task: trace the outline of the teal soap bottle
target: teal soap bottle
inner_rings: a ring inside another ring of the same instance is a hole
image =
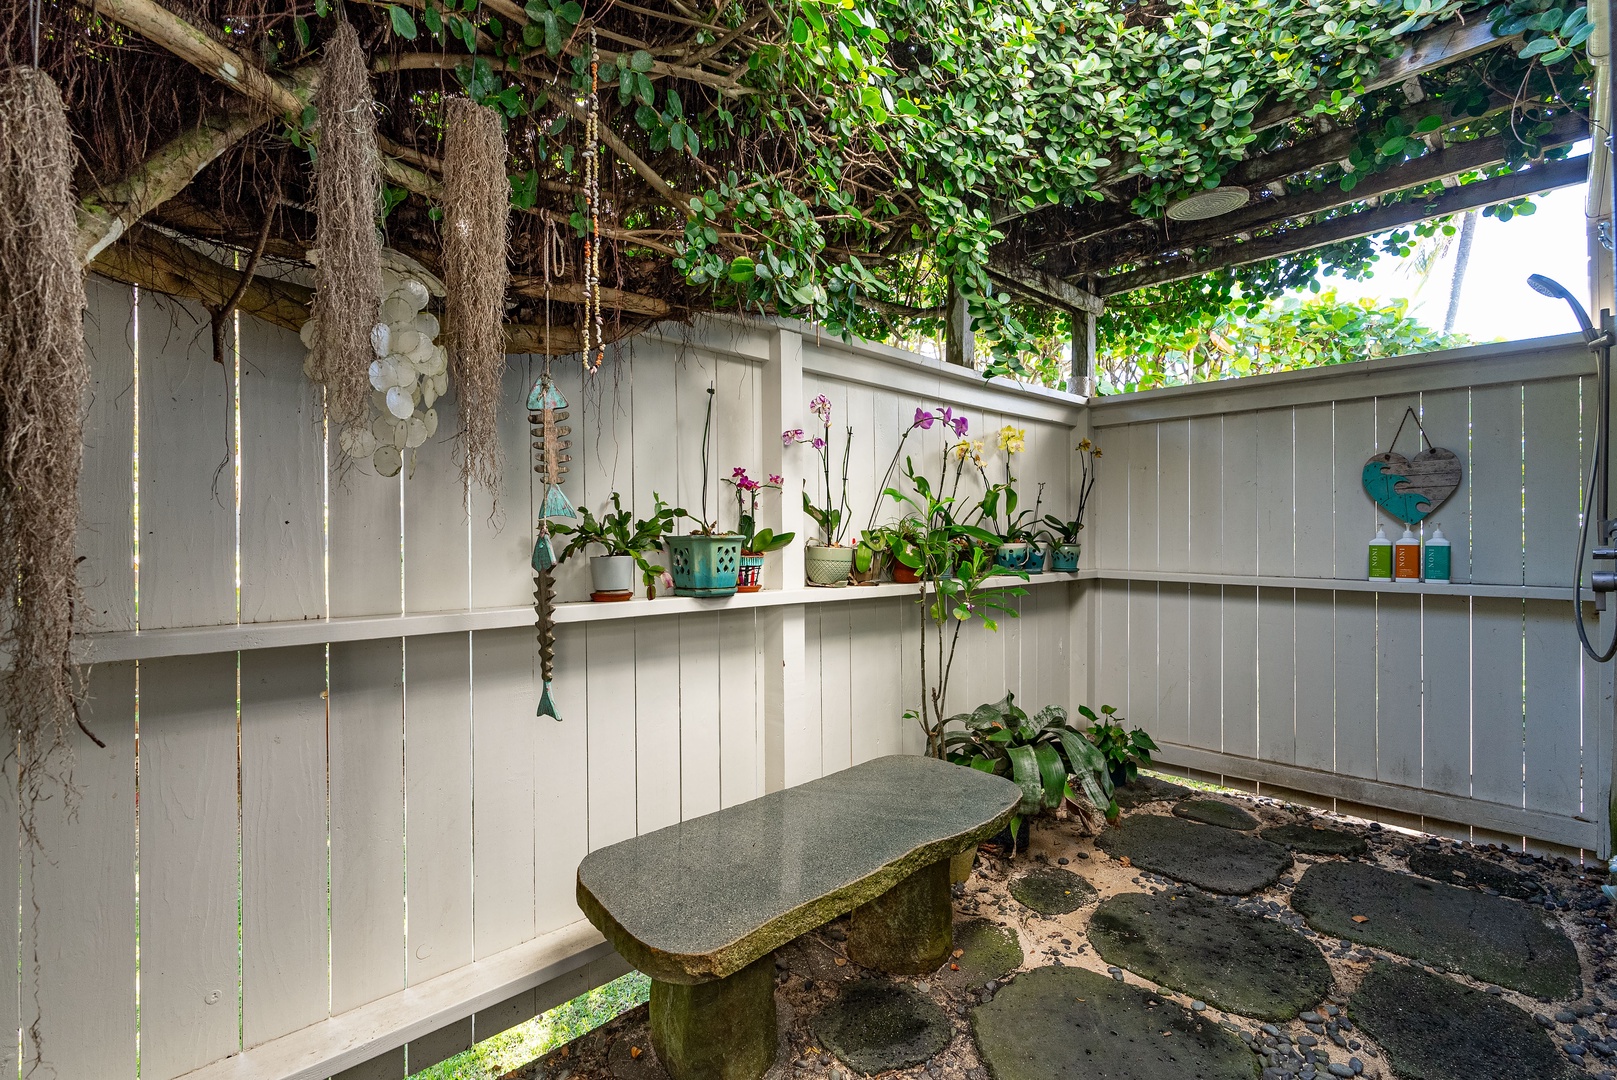
[[[1438,524],[1431,535],[1425,542],[1423,550],[1422,568],[1424,581],[1446,583],[1451,580],[1451,543],[1444,535]]]

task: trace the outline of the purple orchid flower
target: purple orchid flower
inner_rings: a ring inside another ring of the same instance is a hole
[[[936,419],[933,413],[924,410],[918,407],[915,412],[915,416],[912,426],[927,430],[931,429]]]
[[[812,447],[816,450],[823,450],[826,445],[825,439],[820,437],[815,437],[811,443]]]
[[[782,476],[775,474],[769,474],[768,483],[778,486],[782,484],[783,480]]]
[[[821,394],[813,398],[809,404],[810,411],[820,419],[823,425],[829,426],[831,422],[832,408],[831,402],[825,395]]]
[[[783,446],[788,446],[806,441],[806,436],[803,428],[797,428],[784,431],[782,435]]]
[[[968,419],[963,415],[953,418],[951,425],[955,433],[956,437],[964,437],[968,430]]]

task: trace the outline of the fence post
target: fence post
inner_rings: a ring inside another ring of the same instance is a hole
[[[759,610],[756,623],[764,660],[764,722],[763,791],[773,791],[814,778],[819,771],[806,769],[805,662],[805,615],[803,605],[783,605]],[[765,472],[782,477],[780,498],[770,526],[778,532],[794,532],[802,541],[806,520],[802,510],[803,471],[800,463],[807,455],[786,452],[778,433],[796,425],[806,406],[803,395],[802,336],[796,331],[776,327],[763,370],[763,442]],[[766,588],[790,591],[805,589],[802,542],[793,542],[765,563]]]

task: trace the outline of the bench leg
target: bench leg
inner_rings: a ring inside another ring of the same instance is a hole
[[[919,870],[877,898],[851,912],[847,943],[848,956],[863,966],[897,974],[927,974],[937,969],[947,958],[952,948],[952,906],[950,888],[950,859],[943,859]]]
[[[737,973],[716,981],[692,985],[673,984],[652,980],[650,992],[650,1028],[653,1047],[672,1080],[757,1080],[774,1064],[777,1048],[777,1017],[774,990],[774,955],[769,953]]]

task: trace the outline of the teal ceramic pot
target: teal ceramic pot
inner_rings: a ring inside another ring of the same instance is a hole
[[[1010,542],[1001,544],[995,551],[994,560],[997,567],[1004,569],[1015,570],[1024,569],[1029,559],[1029,550],[1031,546],[1025,542]]]
[[[674,595],[693,597],[727,597],[736,594],[740,568],[742,539],[739,534],[665,536],[664,541],[670,556],[670,567],[674,582]]]
[[[1058,544],[1052,551],[1051,558],[1051,570],[1057,572],[1077,572],[1081,548],[1081,544]]]
[[[1030,575],[1044,573],[1046,557],[1046,548],[1036,543],[1030,543],[1027,557],[1024,562],[1023,569]]]

